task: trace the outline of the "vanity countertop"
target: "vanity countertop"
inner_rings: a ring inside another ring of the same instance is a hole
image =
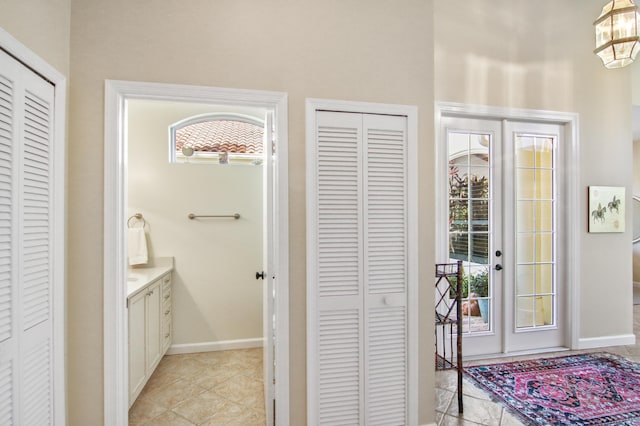
[[[152,260],[148,266],[136,267],[128,267],[127,286],[127,297],[130,298],[136,294],[145,287],[165,274],[173,270],[173,257],[159,257]]]

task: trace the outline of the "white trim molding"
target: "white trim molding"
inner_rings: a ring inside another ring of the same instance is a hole
[[[565,141],[565,184],[566,204],[562,210],[569,212],[580,211],[579,198],[580,194],[579,131],[579,115],[575,113],[537,110],[506,108],[445,102],[436,102],[434,110],[435,114],[436,178],[436,200],[446,200],[448,196],[447,191],[448,164],[447,151],[442,138],[441,129],[441,116],[519,121],[531,121],[564,125],[566,130]],[[571,253],[567,260],[567,285],[566,294],[567,310],[566,339],[567,345],[574,349],[579,348],[580,300],[580,262],[581,257],[579,220],[567,221],[567,236],[566,247],[567,253]],[[447,224],[448,218],[446,202],[438,202],[436,208],[436,261],[446,259]]]
[[[252,339],[242,339],[223,341],[218,341],[183,344],[173,344],[167,352],[167,355],[172,355],[190,353],[194,353],[220,351],[242,349],[262,348],[264,345],[264,338],[254,338]]]
[[[53,419],[55,424],[64,425],[67,419],[66,404],[66,366],[65,357],[66,336],[65,332],[66,312],[65,296],[66,292],[66,188],[66,155],[65,151],[66,147],[67,81],[66,77],[3,29],[0,27],[0,48],[51,83],[54,89],[54,110],[53,137],[51,149],[52,160],[52,185],[53,211],[50,212],[53,225],[52,237],[53,241],[52,287],[53,323]]]
[[[277,274],[275,298],[276,322],[275,361],[277,366],[275,376],[276,419],[279,425],[289,425],[289,261],[288,206],[288,100],[287,93],[196,86],[140,82],[107,80],[105,85],[104,242],[104,424],[118,426],[128,425],[127,345],[126,300],[126,261],[125,257],[126,203],[127,196],[126,179],[127,164],[126,109],[127,100],[134,99],[206,103],[221,105],[238,105],[270,109],[274,112],[277,141],[277,199],[275,209],[278,233],[276,244],[277,248],[275,269]]]
[[[587,338],[580,338],[577,345],[576,349],[580,349],[580,350],[606,347],[619,346],[635,345],[636,341],[636,336],[633,334],[626,334],[628,335],[607,336]]]

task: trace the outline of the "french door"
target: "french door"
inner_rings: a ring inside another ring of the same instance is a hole
[[[563,219],[558,210],[562,202],[562,142],[563,126],[556,124],[521,122],[507,120],[442,117],[442,133],[447,151],[448,165],[447,195],[448,227],[446,248],[450,261],[463,260],[463,351],[466,357],[525,351],[535,351],[564,346],[565,315],[562,260],[563,254]]]

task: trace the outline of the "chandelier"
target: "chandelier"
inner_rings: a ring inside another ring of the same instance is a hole
[[[631,64],[634,60],[640,48],[639,43],[639,38],[640,15],[637,10],[639,8],[634,4],[633,0],[611,0],[602,10],[601,14],[594,23],[596,36],[596,48],[594,51],[602,60],[606,68],[620,68]]]

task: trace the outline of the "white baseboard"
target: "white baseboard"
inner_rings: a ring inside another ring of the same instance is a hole
[[[578,347],[574,349],[585,349],[602,348],[614,346],[635,345],[636,339],[635,334],[629,334],[627,335],[608,336],[589,338],[582,338],[578,340]]]
[[[170,347],[167,352],[167,355],[171,355],[203,352],[220,351],[238,349],[245,349],[263,347],[263,338],[256,338],[252,339],[244,339],[210,342],[206,342],[186,344],[175,344]]]

